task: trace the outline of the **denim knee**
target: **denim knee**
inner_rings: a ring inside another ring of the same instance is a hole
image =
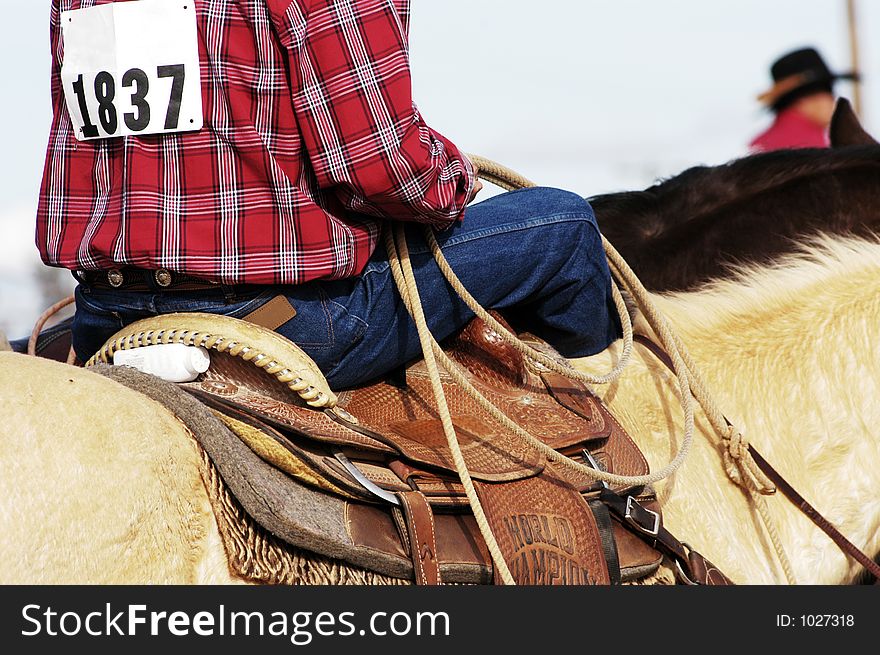
[[[550,217],[554,216],[581,217],[598,229],[593,209],[587,200],[574,192],[552,187],[531,187],[507,194],[511,200],[521,207],[521,211],[535,217]]]
[[[573,192],[549,187],[537,187],[527,190],[533,192],[529,200],[535,216],[564,218],[564,230],[557,235],[558,254],[568,253],[571,257],[596,263],[600,271],[607,268],[599,227],[592,207],[586,199]],[[559,224],[551,223],[547,225],[550,230],[558,228]]]

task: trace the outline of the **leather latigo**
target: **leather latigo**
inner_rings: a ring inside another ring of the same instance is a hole
[[[404,518],[405,534],[408,540],[408,549],[411,554],[414,570],[415,583],[422,585],[437,585],[441,582],[436,535],[436,527],[434,515],[423,494],[417,491],[397,493],[400,504],[401,512]]]
[[[326,478],[334,487],[318,487],[329,494],[339,487],[356,499],[346,504],[346,526],[353,545],[412,562],[413,578],[422,583],[492,581],[492,564],[452,461],[424,362],[409,365],[402,376],[340,393],[338,406],[351,415],[312,410],[251,364],[226,355],[212,354],[212,369],[200,379],[186,385],[194,394],[247,411],[266,424],[267,439],[303,462],[310,472],[300,482],[315,485],[314,476]],[[608,584],[610,579],[595,518],[581,494],[595,488],[592,480],[547,462],[545,457],[491,416],[441,370],[441,378],[464,457],[506,561],[518,584]],[[525,359],[478,319],[444,347],[480,393],[515,422],[553,448],[578,459],[585,448],[608,470],[625,475],[647,474],[648,465],[629,436],[585,385],[552,373]],[[631,538],[614,522],[623,579],[655,570],[660,558],[656,552]],[[403,509],[393,508],[365,491],[334,455],[341,450],[374,485],[398,495]],[[547,353],[559,357],[544,342],[532,342]]]

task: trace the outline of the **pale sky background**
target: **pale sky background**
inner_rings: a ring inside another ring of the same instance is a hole
[[[411,52],[416,100],[428,122],[466,150],[501,161],[541,184],[565,187],[587,196],[608,191],[638,189],[697,164],[717,164],[745,154],[747,142],[771,120],[754,99],[770,85],[769,64],[784,51],[805,45],[816,45],[834,71],[849,69],[850,55],[844,0],[463,0],[412,0]],[[25,336],[44,307],[34,297],[32,277],[41,266],[33,241],[34,217],[50,118],[48,28],[49,0],[0,0],[0,78],[1,82],[0,125],[8,149],[0,165],[0,325],[12,337]],[[863,124],[874,134],[880,133],[880,0],[858,0],[858,11],[863,79]],[[849,87],[841,82],[835,90],[849,96]]]

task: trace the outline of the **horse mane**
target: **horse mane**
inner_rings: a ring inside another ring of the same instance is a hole
[[[818,233],[826,233],[869,237],[880,233],[880,216],[876,211],[880,182],[880,144],[848,146],[836,149],[783,150],[753,155],[714,167],[698,166],[640,192],[619,193],[590,198],[600,229],[652,291],[691,290],[709,279],[728,276],[732,266],[748,262],[767,263],[794,249],[797,244]]]
[[[813,149],[781,150],[751,155],[717,166],[698,166],[690,168],[675,176],[661,181],[643,191],[614,193],[595,196],[588,199],[595,211],[602,231],[613,243],[615,235],[627,240],[640,240],[645,247],[679,229],[683,225],[700,221],[732,205],[746,204],[767,193],[797,182],[861,168],[880,170],[880,145],[858,145],[837,149]]]

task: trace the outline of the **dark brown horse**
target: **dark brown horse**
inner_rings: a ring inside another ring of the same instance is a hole
[[[864,131],[846,99],[838,102],[831,128],[832,149],[785,150],[747,156],[716,167],[695,167],[642,191],[616,193],[590,198],[602,232],[625,258],[648,289],[659,291],[680,291],[692,289],[711,279],[727,276],[736,264],[769,262],[818,233],[847,234],[872,236],[880,234],[880,144]]]

